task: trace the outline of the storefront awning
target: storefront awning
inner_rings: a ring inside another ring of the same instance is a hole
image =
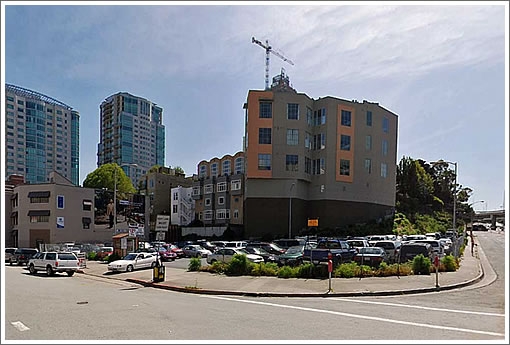
[[[50,210],[31,210],[28,212],[28,216],[50,216]]]
[[[28,193],[28,198],[48,198],[50,195],[50,191],[33,191]]]

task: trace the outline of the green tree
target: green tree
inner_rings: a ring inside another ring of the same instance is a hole
[[[83,187],[88,188],[102,189],[105,188],[109,190],[114,190],[115,182],[115,174],[117,179],[116,186],[118,193],[135,193],[136,191],[131,181],[127,176],[123,170],[118,164],[114,163],[110,163],[102,165],[87,175],[87,176],[83,183]]]
[[[185,173],[182,167],[178,166],[174,168],[175,172],[175,173],[182,174],[184,175]]]

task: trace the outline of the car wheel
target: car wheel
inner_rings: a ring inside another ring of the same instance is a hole
[[[154,268],[156,266],[156,262],[152,262],[151,264],[151,268]]]
[[[47,276],[52,276],[54,273],[52,267],[48,265],[46,269],[46,272]]]
[[[68,271],[67,274],[69,277],[73,276],[75,272],[73,271]]]
[[[34,274],[38,271],[36,271],[34,266],[32,263],[29,267],[29,270],[30,274]]]
[[[133,270],[133,266],[132,265],[128,265],[126,269],[126,272],[132,272]]]

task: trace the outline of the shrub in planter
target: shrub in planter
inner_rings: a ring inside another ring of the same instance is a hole
[[[97,254],[96,252],[91,252],[87,253],[87,260],[96,260]]]
[[[278,265],[275,263],[257,263],[259,264],[255,264],[252,266],[251,275],[260,276],[277,276],[278,272]]]
[[[359,272],[358,266],[356,262],[351,262],[349,263],[344,263],[337,266],[334,270],[333,275],[334,277],[345,278],[350,278],[355,277],[357,272]]]
[[[194,257],[196,258],[191,258],[188,265],[188,271],[199,271],[201,266],[201,258],[198,258]]]
[[[422,254],[420,254],[415,257],[414,258],[412,262],[412,269],[415,275],[425,274],[429,276],[430,272],[431,262],[429,258],[425,258]]]
[[[452,272],[457,270],[458,268],[458,264],[454,256],[450,255],[449,255],[442,257],[440,264],[444,269],[444,271],[448,272]]]
[[[231,261],[229,262],[228,267],[225,273],[231,275],[245,275],[250,273],[254,264],[247,259],[246,255],[240,254],[234,254]]]
[[[298,267],[282,266],[278,271],[277,276],[280,278],[293,278],[297,277],[298,273]]]

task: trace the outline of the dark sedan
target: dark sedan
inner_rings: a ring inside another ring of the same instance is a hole
[[[377,247],[363,247],[359,249],[359,252],[354,256],[353,260],[358,264],[361,264],[375,267],[379,266],[381,262],[388,262],[388,257],[386,252],[383,248]]]

